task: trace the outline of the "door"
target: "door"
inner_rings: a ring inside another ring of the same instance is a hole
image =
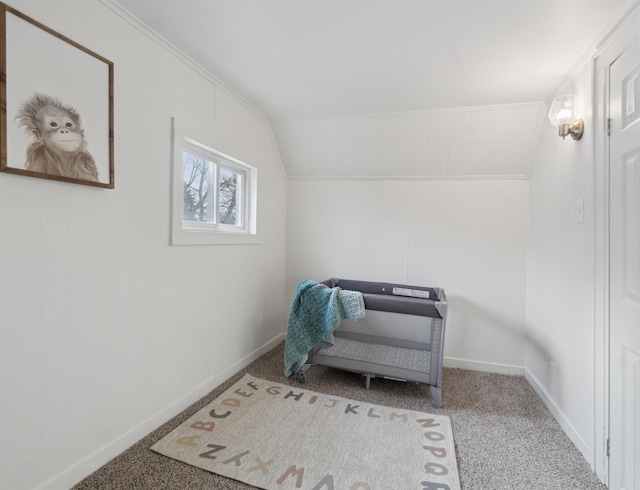
[[[610,66],[609,75],[610,99],[609,104],[611,129],[609,147],[610,250],[609,364],[609,436],[610,442],[609,477],[609,489],[640,489],[640,46],[638,37]]]

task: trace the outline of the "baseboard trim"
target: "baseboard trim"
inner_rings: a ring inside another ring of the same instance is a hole
[[[579,435],[569,420],[563,412],[558,406],[545,388],[533,374],[529,370],[525,368],[525,377],[536,392],[540,397],[570,439],[582,454],[593,470],[594,464],[593,453],[589,447]]]
[[[143,422],[60,473],[38,486],[36,490],[56,490],[68,489],[89,475],[140,440],[145,436],[220,385],[232,376],[272,349],[284,339],[284,334],[280,334],[218,374],[206,380],[178,399],[159,411]]]
[[[444,357],[443,362],[443,367],[465,369],[475,371],[487,372],[501,374],[514,375],[518,375],[522,376],[524,373],[524,368],[520,366],[508,365],[506,364],[492,363],[462,359],[448,357]]]

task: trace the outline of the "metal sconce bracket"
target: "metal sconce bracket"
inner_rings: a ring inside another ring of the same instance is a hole
[[[573,139],[577,141],[581,139],[584,131],[584,123],[582,119],[580,119],[571,124],[566,124],[558,126],[559,130],[559,135],[564,139],[569,134]]]

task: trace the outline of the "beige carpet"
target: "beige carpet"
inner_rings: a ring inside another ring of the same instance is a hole
[[[446,416],[390,407],[357,401],[265,380],[246,374],[225,392],[151,447],[154,451],[197,467],[265,489],[321,489],[325,490],[342,489],[379,490],[421,488],[460,488],[450,419]]]
[[[283,376],[284,341],[187,409],[153,431],[75,486],[73,490],[250,490],[255,487],[164,456],[151,450],[151,446],[219,396],[247,373],[275,382],[288,385],[293,389],[302,388],[374,404],[446,415],[450,418],[454,434],[459,477],[463,490],[529,490],[533,489],[556,490],[606,490],[580,452],[572,443],[524,377],[446,368],[443,373],[442,408],[434,410],[428,386],[373,378],[370,391],[365,389],[363,380],[355,374],[318,366],[310,368],[306,373],[307,383],[302,385]]]

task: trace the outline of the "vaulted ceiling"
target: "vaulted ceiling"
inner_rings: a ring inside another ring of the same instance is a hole
[[[323,145],[300,128],[332,123],[328,134],[336,135],[347,116],[356,117],[356,131],[364,114],[389,120],[387,115],[417,111],[426,114],[452,108],[494,107],[503,111],[508,104],[531,118],[525,124],[537,126],[541,111],[531,110],[529,103],[543,104],[593,43],[634,1],[606,0],[168,0],[116,0],[124,8],[252,104],[273,121],[287,171],[305,175],[301,168],[312,168],[311,161],[325,158],[314,149]],[[351,151],[353,158],[363,157],[367,152]],[[428,172],[438,172],[438,164]],[[533,141],[515,141],[527,145]],[[346,146],[357,145],[352,139]]]

